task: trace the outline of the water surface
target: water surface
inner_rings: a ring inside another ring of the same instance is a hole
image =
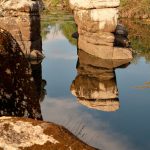
[[[47,82],[46,90],[47,94],[45,100],[41,103],[41,107],[42,113],[44,120],[57,123],[64,126],[76,135],[81,139],[91,145],[101,149],[110,150],[125,150],[129,149],[136,150],[141,150],[150,149],[150,122],[149,118],[150,108],[149,110],[150,102],[150,94],[149,90],[150,86],[150,64],[146,60],[146,55],[138,54],[135,55],[133,60],[130,65],[124,68],[118,68],[114,69],[116,77],[119,94],[119,98],[120,106],[119,110],[112,112],[106,112],[94,109],[91,109],[85,106],[80,104],[75,97],[71,94],[70,90],[70,86],[75,78],[77,74],[76,68],[77,58],[77,50],[76,45],[72,42],[70,42],[72,32],[67,31],[69,36],[70,37],[66,37],[62,28],[60,28],[61,22],[55,20],[55,25],[51,25],[51,22],[46,22],[48,26],[45,28],[48,32],[43,39],[43,45],[44,53],[46,56],[42,64],[43,73],[43,77]],[[42,20],[42,23],[48,20],[50,21],[52,16],[55,18],[55,15],[45,15]],[[70,18],[70,14],[66,14],[62,16],[66,18],[65,23],[69,24],[74,22],[68,19],[68,15]]]

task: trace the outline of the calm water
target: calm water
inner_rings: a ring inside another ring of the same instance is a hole
[[[42,64],[42,69],[43,77],[47,82],[46,88],[47,94],[44,100],[41,104],[41,109],[44,120],[57,123],[64,126],[76,135],[81,139],[91,145],[104,150],[146,150],[150,149],[150,122],[149,118],[150,110],[150,65],[143,55],[139,54],[134,57],[133,61],[128,67],[124,68],[119,68],[115,69],[115,72],[119,94],[119,98],[120,106],[119,110],[112,112],[106,112],[94,109],[91,109],[83,105],[78,102],[76,97],[71,94],[70,87],[77,74],[76,68],[77,58],[77,48],[74,40],[70,41],[71,37],[73,24],[72,17],[71,15],[66,13],[61,16],[60,13],[57,17],[57,14],[45,15],[42,18],[42,26],[45,26],[42,30],[43,34],[43,45],[44,53],[46,57]],[[68,28],[67,32],[62,27],[62,19]],[[53,18],[53,22],[47,21]]]

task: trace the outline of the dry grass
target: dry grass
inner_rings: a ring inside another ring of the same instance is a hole
[[[150,0],[121,0],[121,6],[120,13],[121,11],[121,16],[130,18],[134,17],[135,18],[141,18],[146,19],[150,17]]]

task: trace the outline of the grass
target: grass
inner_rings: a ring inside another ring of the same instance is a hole
[[[120,9],[121,15],[129,18],[142,18],[144,19],[150,17],[149,15],[150,13],[150,0],[121,0],[121,5]]]
[[[60,8],[67,9],[68,11],[69,7],[69,0],[43,0],[44,3],[47,9],[57,8],[58,9]]]

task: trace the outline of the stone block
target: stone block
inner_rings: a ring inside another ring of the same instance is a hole
[[[95,9],[100,8],[109,8],[118,7],[120,4],[120,0],[69,0],[70,5],[71,9],[76,10],[83,9],[87,9],[85,10],[90,9],[97,8]]]
[[[117,24],[118,14],[118,9],[114,8],[108,8],[104,9],[98,9],[86,10],[82,10],[74,11],[74,13],[75,21],[78,26],[78,28],[82,29],[86,31],[93,32],[103,31],[104,32],[114,32],[116,28]]]

